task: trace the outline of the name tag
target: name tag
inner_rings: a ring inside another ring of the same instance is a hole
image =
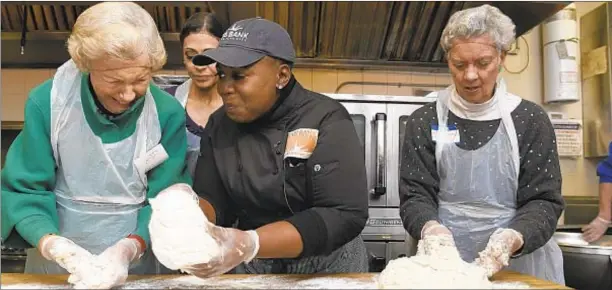
[[[432,125],[431,133],[433,142],[436,142],[444,137],[445,142],[449,143],[453,142],[454,143],[460,143],[460,136],[459,132],[456,127],[457,126],[449,126],[448,125],[447,130],[441,132],[438,130],[438,126]],[[445,136],[441,136],[441,134],[445,134]]]
[[[169,156],[166,151],[162,144],[159,144],[147,152],[144,156],[135,160],[136,167],[140,169],[144,169],[143,173],[145,173],[161,164],[169,158]]]

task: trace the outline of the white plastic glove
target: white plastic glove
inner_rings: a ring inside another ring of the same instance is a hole
[[[87,266],[90,275],[74,277],[72,279],[75,289],[107,289],[124,284],[127,279],[129,267],[131,263],[139,258],[141,251],[139,242],[134,239],[129,238],[125,238],[120,240],[115,244],[107,249],[99,255],[95,257],[91,264]]]
[[[441,236],[452,236],[452,234],[450,230],[446,227],[442,225],[439,222],[432,220],[425,223],[421,231],[421,238],[423,238],[430,235]]]
[[[149,230],[151,241],[151,249],[158,261],[171,270],[180,270],[192,265],[208,262],[220,252],[218,243],[209,233],[210,223],[199,206],[199,199],[190,186],[183,184],[175,184],[160,192],[156,197],[149,200],[152,210],[149,226]]]
[[[587,225],[582,228],[584,240],[590,243],[595,241],[601,238],[611,224],[611,221],[598,216],[594,219]]]
[[[71,278],[67,279],[69,283],[73,283],[75,278],[81,276],[83,271],[87,271],[82,266],[87,260],[91,260],[95,257],[90,252],[79,246],[69,239],[61,236],[53,235],[49,235],[44,237],[43,237],[39,243],[39,250],[42,256],[47,259],[55,262],[69,273],[70,273]]]
[[[475,261],[476,264],[486,270],[489,278],[509,264],[510,257],[518,250],[522,247],[524,243],[522,235],[518,232],[516,230],[504,228],[499,228],[490,237],[485,249],[479,253],[479,257]]]
[[[438,222],[433,220],[427,222],[423,227],[421,234],[421,239],[418,244],[417,255],[435,255],[439,257],[450,259],[451,258],[458,258],[460,255],[456,247],[452,233],[449,229]]]
[[[223,274],[237,266],[242,262],[249,263],[257,254],[259,250],[259,237],[255,230],[245,231],[232,228],[218,227],[209,222],[209,234],[219,243],[221,254],[209,262],[190,266],[183,269],[186,272],[201,278],[211,277]]]

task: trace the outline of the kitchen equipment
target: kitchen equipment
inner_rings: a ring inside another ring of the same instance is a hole
[[[580,226],[564,226],[563,228],[559,228],[553,236],[555,240],[559,245],[563,253],[565,280],[567,286],[578,289],[612,289],[612,229],[608,229],[605,235],[599,240],[593,243],[587,243],[582,237]]]
[[[152,79],[153,83],[160,87],[160,88],[165,89],[168,87],[176,86],[181,84],[187,80],[189,76],[179,75],[156,75],[152,77]]]
[[[434,101],[434,98],[375,95],[325,94],[340,102],[350,114],[364,151],[368,183],[369,207],[369,219],[361,235],[365,242],[370,256],[369,268],[371,272],[381,272],[390,260],[415,254],[417,243],[405,230],[399,214],[399,178],[401,155],[405,134],[405,126],[412,113],[425,104]]]
[[[370,258],[369,267],[371,272],[381,272],[390,260],[406,256],[413,256],[416,252],[416,242],[405,230],[399,214],[399,177],[401,157],[406,122],[414,111],[435,99],[428,97],[372,95],[332,94],[324,94],[337,100],[346,108],[350,115],[364,151],[364,158],[366,165],[369,202],[369,219],[361,235],[366,245]],[[162,88],[183,83],[189,77],[177,75],[158,75],[153,77],[153,82]]]
[[[563,215],[563,225],[559,225],[558,228],[565,228],[565,224],[570,228],[580,228],[580,225],[585,225],[591,222],[599,213],[599,196],[576,196],[564,195],[563,197],[565,204],[565,209]]]
[[[20,249],[8,248],[2,245],[1,252],[1,269],[0,267],[2,273],[23,273],[25,268],[26,254],[25,249]]]
[[[576,57],[578,50],[578,46],[576,12],[574,5],[570,5],[544,21],[542,32],[543,67],[544,87],[544,101],[546,104],[559,102],[574,102],[580,100],[579,95],[580,82],[578,78],[578,65]]]

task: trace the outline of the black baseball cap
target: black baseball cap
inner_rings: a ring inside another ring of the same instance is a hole
[[[225,31],[221,39],[217,48],[207,50],[200,54],[195,56],[191,61],[196,65],[201,66],[210,64],[216,62],[229,67],[246,67],[260,60],[265,56],[268,56],[283,60],[291,63],[295,63],[295,52],[292,41],[288,33],[283,27],[276,23],[260,17],[237,21]]]

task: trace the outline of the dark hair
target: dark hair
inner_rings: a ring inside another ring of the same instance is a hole
[[[181,30],[180,35],[180,41],[182,45],[186,37],[193,33],[205,32],[209,34],[218,38],[222,37],[224,29],[221,23],[219,22],[214,13],[201,12],[197,12],[189,17],[185,22]]]

